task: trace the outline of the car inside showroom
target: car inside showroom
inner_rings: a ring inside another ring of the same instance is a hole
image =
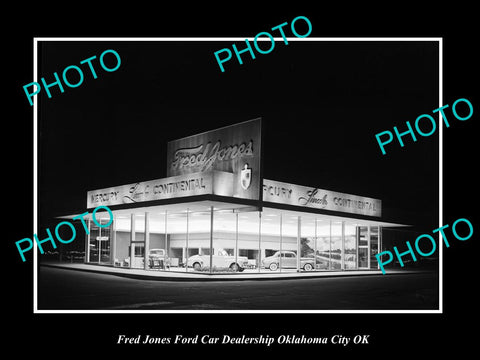
[[[167,177],[87,191],[87,210],[98,207],[108,207],[109,212],[98,210],[96,219],[90,214],[85,217],[89,229],[85,243],[85,263],[104,265],[128,269],[216,274],[333,271],[379,269],[375,255],[382,250],[382,228],[401,225],[382,220],[382,202],[378,199],[267,179],[262,176],[262,120],[258,118],[244,122],[171,141],[167,144]]]

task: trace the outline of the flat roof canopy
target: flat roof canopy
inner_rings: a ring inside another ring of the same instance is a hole
[[[303,208],[298,210],[294,209],[290,206],[278,207],[274,204],[263,203],[263,207],[256,206],[243,203],[212,200],[202,200],[198,201],[177,202],[165,204],[152,204],[148,206],[146,203],[138,204],[131,204],[127,207],[117,208],[114,206],[110,207],[116,218],[123,218],[130,217],[132,213],[141,215],[147,212],[151,214],[180,213],[193,212],[209,212],[212,207],[216,213],[238,213],[253,212],[261,210],[264,216],[281,214],[288,217],[302,217],[302,219],[319,219],[335,221],[347,221],[359,225],[378,225],[386,227],[398,227],[406,225],[388,222],[377,219],[359,218],[346,213],[336,214],[331,214],[314,209]],[[73,215],[60,216],[59,218],[71,219],[81,214],[71,214]],[[97,218],[102,214],[107,215],[107,211],[97,210]],[[92,212],[83,218],[92,219]]]

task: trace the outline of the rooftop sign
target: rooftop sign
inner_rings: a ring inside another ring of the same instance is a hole
[[[261,158],[261,118],[256,119],[175,140],[169,142],[167,149],[167,176],[175,176],[212,170],[216,170],[233,174],[233,197],[260,200],[261,182],[260,176]]]

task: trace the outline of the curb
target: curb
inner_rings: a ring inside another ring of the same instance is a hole
[[[198,277],[167,276],[163,276],[122,272],[81,268],[70,267],[54,264],[40,264],[41,267],[45,267],[76,271],[77,271],[111,275],[128,278],[144,280],[167,281],[181,282],[216,281],[268,281],[300,279],[311,279],[358,276],[384,276],[381,272],[373,271],[367,274],[362,272],[357,274],[354,271],[330,273],[318,273],[318,275],[301,275],[303,274],[284,276],[281,275],[269,277],[264,277],[257,275],[250,277],[246,277],[241,274],[236,275],[234,274],[226,275],[228,278],[213,274],[189,274]],[[428,273],[435,272],[426,270],[422,271],[418,270],[406,270],[402,271],[398,271],[385,275],[403,275],[419,273]]]

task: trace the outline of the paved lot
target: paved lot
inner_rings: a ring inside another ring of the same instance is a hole
[[[438,276],[433,273],[420,273],[400,275],[349,276],[338,278],[324,278],[253,281],[249,280],[232,282],[228,281],[208,282],[196,281],[180,282],[134,279],[105,274],[92,273],[45,267],[40,267],[39,276],[38,305],[39,309],[83,309],[148,310],[152,309],[167,310],[270,310],[347,309],[351,310],[382,309],[438,309]]]

